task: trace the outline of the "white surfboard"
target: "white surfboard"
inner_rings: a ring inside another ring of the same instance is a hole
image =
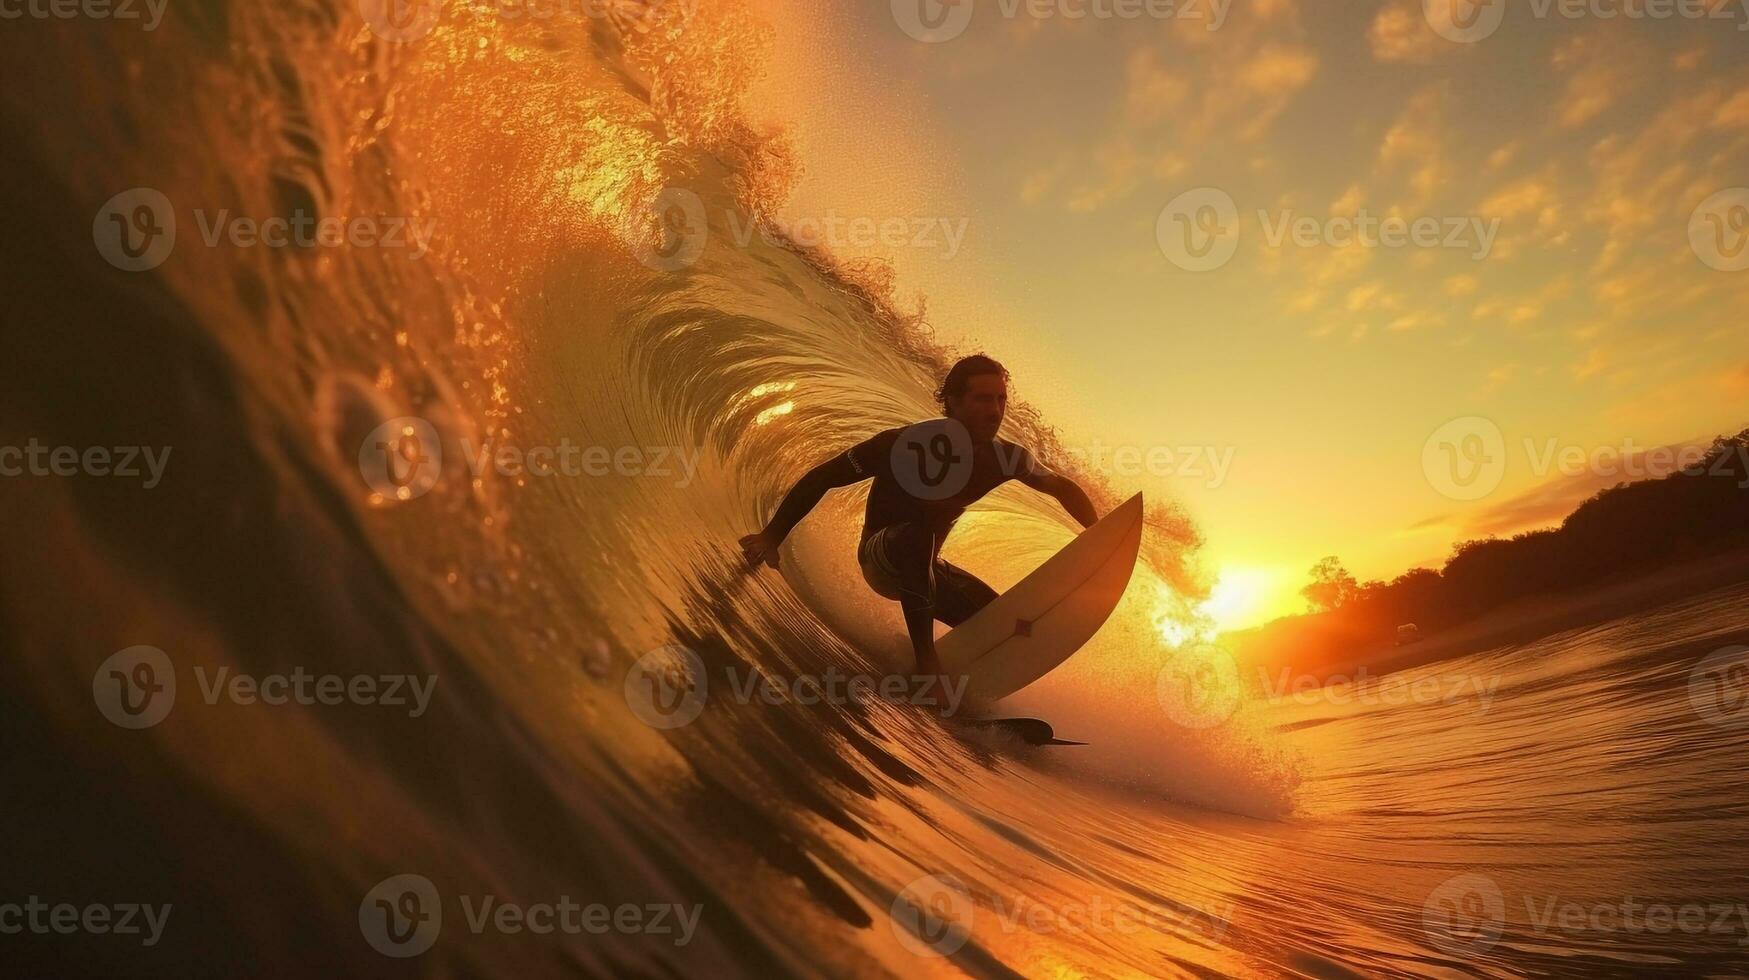
[[[937,641],[937,652],[948,675],[968,675],[968,695],[983,702],[995,701],[1027,686],[1069,658],[1100,629],[1123,595],[1133,571],[1143,526],[1142,496],[1138,493],[1078,536],[1020,582]]]

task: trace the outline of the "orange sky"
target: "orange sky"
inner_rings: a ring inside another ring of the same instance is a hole
[[[772,71],[753,109],[789,131],[806,171],[782,217],[789,222],[906,218],[906,241],[867,242],[843,230],[826,243],[840,254],[884,256],[896,267],[902,300],[923,294],[942,340],[1000,356],[1015,374],[1015,395],[1037,404],[1072,447],[1122,446],[1151,463],[1109,475],[1115,485],[1177,496],[1207,533],[1206,562],[1224,577],[1217,620],[1236,628],[1301,608],[1297,592],[1317,558],[1335,553],[1364,581],[1443,561],[1456,540],[1547,525],[1598,488],[1639,475],[1617,457],[1734,432],[1749,424],[1749,333],[1742,329],[1749,221],[1749,105],[1749,14],[1729,4],[1708,20],[1566,17],[1512,4],[1492,32],[1468,42],[1442,38],[1418,2],[1359,3],[1324,12],[1289,1],[1176,4],[1180,17],[1109,17],[1123,4],[973,1],[961,32],[935,43],[916,40],[903,23],[919,10],[966,17],[931,0],[832,4],[771,2]],[[1354,241],[1333,218],[1421,221],[1420,242]],[[1451,480],[1485,446],[1482,484]],[[1189,255],[1186,234],[1216,249],[1208,260]]]

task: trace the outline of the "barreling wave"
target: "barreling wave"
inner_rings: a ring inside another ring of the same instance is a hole
[[[93,893],[135,883],[167,892],[187,922],[159,952],[180,973],[252,969],[254,948],[280,949],[285,972],[378,973],[358,941],[360,899],[389,875],[420,873],[446,894],[702,903],[707,930],[686,947],[616,933],[584,945],[464,931],[455,908],[433,957],[442,973],[670,974],[707,967],[749,974],[907,970],[888,921],[898,891],[921,872],[951,872],[989,895],[1009,886],[974,856],[1001,847],[1017,862],[1042,860],[1034,779],[1120,779],[1152,793],[1265,816],[1291,809],[1291,780],[1239,742],[1161,741],[1145,711],[1105,734],[1103,764],[1032,772],[1010,747],[969,743],[904,705],[713,703],[694,725],[670,732],[643,725],[629,708],[622,680],[646,652],[684,645],[716,680],[881,670],[893,619],[846,570],[858,495],[841,494],[798,532],[790,580],[747,574],[734,547],[806,465],[878,429],[935,414],[929,395],[951,355],[934,344],[923,313],[897,310],[887,269],[842,263],[769,232],[735,245],[735,221],[767,222],[799,165],[778,134],[757,130],[738,108],[768,39],[746,4],[612,4],[612,16],[513,22],[452,1],[423,35],[395,41],[366,4],[305,1],[263,5],[190,4],[154,34],[74,29],[5,36],[7,63],[42,86],[3,97],[9,214],[41,235],[7,240],[14,313],[33,324],[3,399],[7,437],[174,446],[165,486],[148,496],[77,483],[10,485],[7,616],[23,648],[0,669],[20,708],[8,717],[24,754],[65,763],[15,780],[52,803],[19,873]],[[1161,609],[1186,614],[1197,593],[1194,526],[1166,503],[1153,503],[1137,593],[1109,645],[1079,657],[1096,676],[1064,675],[1069,692],[1152,691]],[[298,668],[313,674],[434,676],[437,695],[421,717],[362,709],[253,711],[200,703],[193,671],[269,674]],[[141,643],[165,650],[185,688],[170,721],[128,740],[92,719],[89,678],[109,654]],[[993,582],[1010,581],[1068,539],[1067,516],[1008,487],[955,536]],[[122,274],[94,253],[91,216],[130,187],[153,187],[173,205],[179,234],[170,258],[148,274]],[[363,217],[431,231],[419,247],[233,247],[226,222]],[[361,479],[361,448],[411,418],[430,425],[440,478],[410,500]],[[564,445],[631,452],[637,473],[556,479],[469,465],[499,448]],[[671,188],[696,196],[711,233],[696,263],[678,272],[645,265]],[[1057,459],[1056,435],[1023,400],[1011,408],[1009,436]],[[101,946],[85,954],[107,973],[130,968],[127,952]],[[962,962],[991,976],[1006,968],[974,943]],[[920,819],[950,832],[952,847],[917,832]],[[1081,480],[1108,506],[1116,493],[1085,472]],[[99,826],[115,811],[133,821],[119,836]]]

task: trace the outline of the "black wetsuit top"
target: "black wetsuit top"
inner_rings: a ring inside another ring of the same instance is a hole
[[[817,467],[788,494],[762,533],[781,542],[829,488],[850,485],[873,477],[859,547],[885,527],[908,522],[921,522],[932,529],[937,546],[968,506],[1010,479],[1027,479],[1043,470],[1031,453],[1017,444],[998,438],[976,445],[962,427],[943,418],[882,431]]]
[[[1009,480],[1026,478],[1035,472],[1035,459],[1024,447],[1000,438],[979,445],[968,440],[956,447],[944,436],[931,432],[939,421],[885,430],[854,446],[843,455],[857,480],[874,477],[867,501],[860,544],[882,529],[898,523],[920,521],[934,529],[936,541],[941,541],[970,504]],[[919,439],[918,429],[927,435]],[[969,448],[969,464],[964,456]]]

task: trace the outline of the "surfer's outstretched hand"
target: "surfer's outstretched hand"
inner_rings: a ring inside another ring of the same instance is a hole
[[[779,567],[779,544],[762,533],[755,533],[742,537],[739,541],[745,557],[749,564],[756,567],[761,564],[765,564],[775,569]]]

